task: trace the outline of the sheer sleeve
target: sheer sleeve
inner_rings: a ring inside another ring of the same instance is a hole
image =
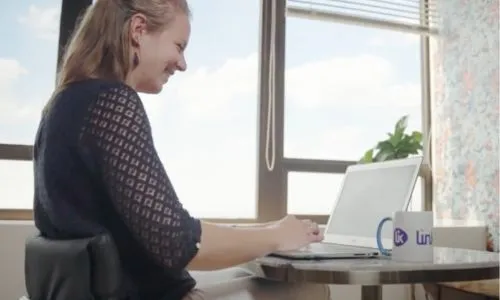
[[[141,101],[135,91],[124,84],[101,93],[98,98],[90,107],[83,125],[81,135],[81,143],[88,146],[106,190],[117,211],[132,233],[151,255],[167,268],[175,270],[183,269],[197,253],[201,234],[200,221],[190,216],[180,203],[156,151],[154,146],[149,122]]]

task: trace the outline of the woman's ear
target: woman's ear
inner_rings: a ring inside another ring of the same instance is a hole
[[[147,21],[146,16],[141,13],[137,13],[132,16],[130,22],[130,34],[132,46],[137,47],[139,47],[141,38],[144,33],[145,35],[147,28]]]

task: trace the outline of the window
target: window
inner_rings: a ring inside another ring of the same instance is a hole
[[[33,1],[15,1],[2,5],[2,17],[0,21],[0,35],[7,37],[8,42],[4,42],[0,48],[0,144],[33,144],[34,137],[38,124],[42,107],[48,100],[54,86],[55,81],[59,26],[59,18],[61,7],[61,0],[48,0],[43,2]],[[15,161],[10,161],[5,157],[1,157],[0,166],[0,208],[31,209],[33,198],[32,179],[33,175],[31,162]]]
[[[31,161],[16,161],[0,160],[0,179],[1,185],[0,189],[1,195],[1,209],[32,209],[34,189],[33,182],[33,167]]]
[[[256,218],[256,186],[258,75],[259,1],[254,0],[238,1],[225,0],[215,1],[193,0],[189,2],[193,13],[191,39],[186,53],[188,72],[176,74],[159,95],[141,95],[151,120],[154,138],[158,151],[182,203],[196,217],[225,219],[230,218]],[[238,24],[231,27],[227,24]]]
[[[285,130],[284,151],[286,157],[313,159],[348,160],[358,161],[366,151],[393,130],[395,122],[403,115],[409,115],[409,130],[421,130],[420,44],[418,35],[394,32],[367,27],[348,25],[333,22],[315,21],[296,18],[287,18],[285,104]]]
[[[285,78],[285,101],[284,156],[293,160],[298,158],[304,166],[309,160],[358,161],[366,151],[387,137],[387,132],[392,132],[396,121],[404,115],[409,115],[408,131],[422,130],[421,85],[420,36],[416,34],[404,33],[365,26],[356,26],[339,23],[288,17],[287,22]],[[289,177],[294,183],[289,182],[289,191],[294,188],[315,190],[315,194],[325,194],[329,196],[313,197],[315,209],[299,204],[301,192],[297,191],[287,194],[288,212],[304,215],[324,215],[329,213],[332,199],[327,190],[337,190],[339,175],[321,174]],[[412,199],[411,209],[421,208],[421,186],[419,181],[416,185]],[[299,177],[306,182],[299,184]]]

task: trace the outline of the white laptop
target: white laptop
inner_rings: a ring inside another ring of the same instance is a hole
[[[376,231],[378,223],[385,217],[392,216],[394,211],[404,211],[408,209],[423,158],[419,156],[408,158],[375,163],[351,165],[347,169],[338,196],[331,213],[324,233],[325,237],[323,242],[312,244],[305,248],[293,251],[276,252],[270,255],[292,259],[321,259],[375,257],[379,254],[376,243]],[[392,246],[392,233],[391,226],[385,226],[382,233],[384,247]]]

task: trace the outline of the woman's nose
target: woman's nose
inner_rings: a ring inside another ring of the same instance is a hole
[[[184,56],[179,60],[177,67],[178,70],[181,71],[185,71],[187,68],[187,64],[185,59]]]

